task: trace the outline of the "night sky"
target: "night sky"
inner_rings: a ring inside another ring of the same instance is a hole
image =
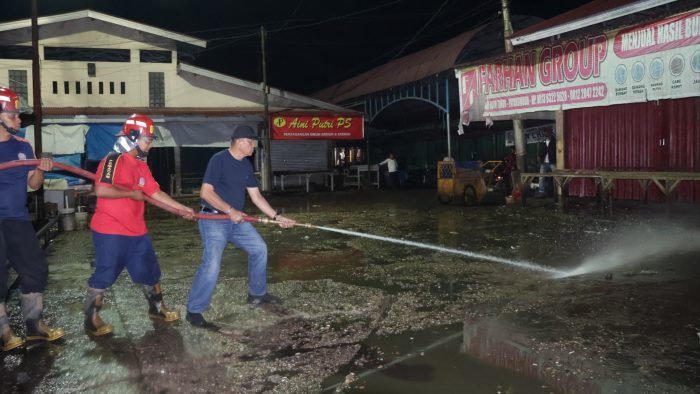
[[[436,44],[492,20],[500,19],[500,0],[250,0],[246,1],[224,0],[127,0],[117,1],[95,0],[38,0],[39,16],[90,9],[208,40],[208,48],[191,63],[197,66],[252,81],[262,81],[259,29],[262,24],[268,29],[267,46],[267,64],[269,85],[298,93],[309,94],[394,59]],[[511,0],[511,13],[549,18],[584,4],[589,0]],[[0,20],[5,21],[31,17],[30,0],[3,3]]]

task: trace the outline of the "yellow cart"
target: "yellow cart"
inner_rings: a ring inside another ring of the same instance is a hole
[[[438,198],[441,203],[446,204],[450,203],[454,200],[462,201],[465,205],[470,206],[492,201],[502,203],[505,201],[503,193],[496,187],[497,182],[493,170],[503,162],[497,160],[484,162],[478,161],[466,161],[458,162],[451,160],[444,161],[439,161],[437,167],[437,184]]]

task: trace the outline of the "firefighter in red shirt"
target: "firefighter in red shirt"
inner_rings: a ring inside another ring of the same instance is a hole
[[[172,321],[180,319],[178,312],[167,309],[163,302],[160,283],[161,272],[144,220],[144,195],[187,213],[183,217],[194,220],[194,210],[179,203],[162,191],[154,179],[146,162],[146,157],[155,136],[153,121],[147,116],[134,114],[125,123],[114,147],[115,152],[110,153],[101,162],[96,173],[95,188],[97,196],[97,207],[90,224],[95,251],[95,269],[89,281],[85,305],[85,329],[96,337],[112,333],[112,326],[104,322],[99,315],[106,289],[114,283],[125,267],[135,283],[141,284],[149,304],[149,317]]]

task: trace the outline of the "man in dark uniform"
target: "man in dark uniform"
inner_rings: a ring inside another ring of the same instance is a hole
[[[49,159],[42,159],[40,165],[35,168],[23,166],[0,171],[0,301],[0,348],[5,352],[23,345],[24,341],[15,335],[10,326],[4,301],[9,277],[7,262],[19,274],[21,294],[21,308],[26,324],[26,340],[53,341],[64,336],[64,330],[60,328],[51,328],[43,320],[43,293],[47,285],[48,267],[46,259],[36,238],[26,205],[27,197],[27,186],[37,190],[43,185],[45,171],[50,171],[54,163]],[[31,160],[35,158],[33,149],[29,142],[16,136],[20,128],[19,99],[16,93],[8,88],[0,87],[0,163],[16,160]]]

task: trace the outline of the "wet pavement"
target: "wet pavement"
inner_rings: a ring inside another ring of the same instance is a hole
[[[508,259],[521,260],[567,272],[581,267],[582,275],[556,279],[551,274],[463,256],[313,229],[257,226],[269,247],[269,291],[283,299],[283,304],[257,308],[246,305],[246,265],[243,253],[230,247],[225,253],[214,301],[204,317],[222,327],[218,332],[192,328],[185,320],[173,324],[149,320],[144,296],[124,273],[107,294],[103,318],[115,327],[111,338],[91,338],[83,332],[81,309],[93,254],[89,230],[61,233],[48,248],[50,275],[45,301],[47,321],[68,331],[62,343],[34,345],[23,351],[1,354],[0,392],[198,393],[243,392],[313,393],[322,392],[403,393],[422,392],[523,393],[700,393],[700,227],[698,206],[618,205],[614,217],[601,216],[595,207],[583,204],[563,214],[549,201],[534,201],[530,207],[440,205],[433,190],[409,190],[398,192],[375,191],[272,195],[271,205],[300,222],[430,244]],[[165,302],[184,316],[187,293],[202,252],[196,225],[152,209],[148,213],[148,224],[161,265]],[[13,326],[19,327],[16,296],[8,305]]]

